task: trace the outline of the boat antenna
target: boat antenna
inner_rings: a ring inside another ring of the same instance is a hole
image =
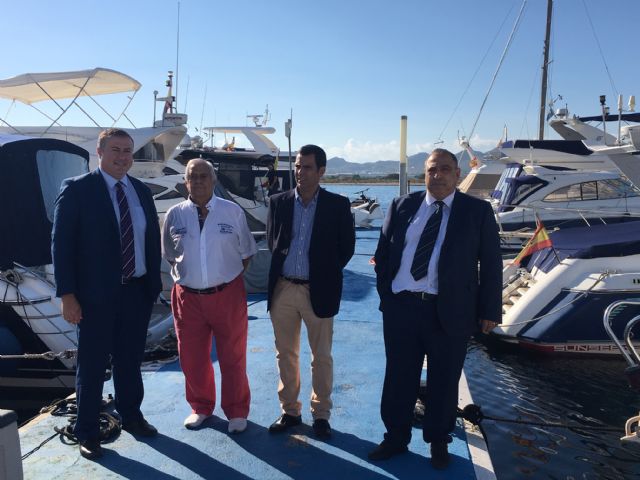
[[[202,131],[203,119],[205,110],[207,93],[208,84],[206,82],[205,84],[205,88],[203,100],[202,110],[201,114],[200,131]]]
[[[289,175],[289,182],[290,188],[293,188],[293,169],[292,165],[291,144],[292,118],[292,109],[291,107],[290,115],[289,119],[285,123],[285,135],[288,139],[288,153]]]
[[[176,66],[175,70],[176,74],[175,85],[175,103],[176,111],[178,111],[177,105],[178,91],[179,65],[179,50],[180,28],[180,3],[178,0],[177,5],[177,26],[176,49]]]
[[[190,82],[190,76],[189,74],[187,81],[186,91],[185,96],[185,104],[183,108],[183,111],[186,112],[187,110],[188,97],[188,93]],[[176,79],[176,84],[177,82],[177,77]]]
[[[553,0],[547,0],[547,14],[545,40],[543,51],[542,77],[541,84],[540,110],[539,115],[539,140],[544,140],[544,130],[546,123],[545,115],[546,111],[547,81],[548,75],[549,53],[552,14],[553,4]]]

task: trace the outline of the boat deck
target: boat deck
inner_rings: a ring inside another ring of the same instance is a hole
[[[385,356],[373,268],[368,262],[374,251],[378,233],[373,231],[358,231],[356,254],[345,271],[345,287],[340,312],[334,322],[334,405],[331,421],[333,436],[327,441],[318,441],[313,436],[308,405],[310,390],[309,351],[303,326],[301,350],[303,425],[292,429],[290,434],[271,435],[267,429],[280,413],[277,397],[278,378],[272,327],[266,309],[266,295],[249,295],[248,372],[252,396],[248,430],[241,434],[228,435],[226,421],[218,406],[212,418],[198,431],[186,430],[181,423],[191,411],[184,397],[184,379],[177,360],[144,374],[145,397],[142,409],[148,421],[159,429],[159,436],[138,442],[124,430],[114,441],[103,445],[106,455],[98,462],[87,461],[80,456],[77,446],[66,445],[56,436],[23,460],[25,478],[42,480],[55,478],[78,479],[82,478],[225,479],[257,478],[262,479],[298,478],[302,479],[349,478],[415,478],[454,479],[495,478],[486,448],[478,435],[465,430],[461,420],[456,428],[450,450],[453,459],[450,467],[443,472],[432,469],[428,457],[428,446],[423,442],[420,430],[414,430],[409,452],[384,462],[369,462],[366,454],[383,439],[384,427],[378,414],[385,366]],[[53,426],[65,426],[66,418],[43,415],[20,429],[22,455],[35,449],[54,433]],[[464,378],[461,390],[461,406],[470,403]],[[105,395],[113,391],[112,382],[105,383]],[[215,363],[219,403],[219,369]]]

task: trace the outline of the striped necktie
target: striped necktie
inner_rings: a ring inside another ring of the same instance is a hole
[[[436,211],[430,216],[420,237],[410,270],[413,278],[417,281],[426,276],[430,260],[441,225],[444,202],[440,201],[435,201]]]
[[[127,280],[131,278],[135,270],[135,260],[134,237],[132,221],[128,203],[122,182],[116,182],[116,195],[118,203],[120,216],[120,231],[121,243],[122,265],[122,279]]]

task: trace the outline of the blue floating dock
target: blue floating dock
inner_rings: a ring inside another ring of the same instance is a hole
[[[268,433],[268,427],[280,414],[277,396],[278,377],[272,328],[266,308],[266,295],[249,295],[249,329],[247,363],[252,397],[248,428],[243,434],[227,434],[227,422],[219,407],[201,429],[194,431],[184,429],[183,422],[190,409],[184,397],[184,379],[177,360],[144,373],[145,397],[142,408],[145,418],[161,432],[155,438],[138,441],[124,431],[113,441],[103,445],[105,456],[95,463],[81,457],[77,447],[64,444],[59,437],[53,437],[23,460],[24,478],[41,480],[59,478],[71,479],[104,478],[163,479],[279,479],[376,478],[493,479],[495,475],[482,438],[459,421],[450,449],[452,464],[446,471],[436,471],[430,466],[427,445],[423,442],[420,430],[414,430],[409,452],[384,462],[370,462],[366,455],[383,439],[384,427],[378,413],[385,366],[381,313],[377,309],[378,302],[373,268],[368,262],[375,249],[378,231],[358,231],[356,254],[345,271],[345,286],[340,312],[334,322],[334,385],[331,424],[334,433],[328,441],[315,440],[310,424],[312,420],[308,409],[310,392],[310,354],[303,326],[301,342],[301,400],[303,404],[303,424],[284,434],[274,435]],[[42,415],[19,430],[23,456],[33,450],[55,433],[53,427],[66,425],[66,418]],[[463,378],[460,405],[466,405],[471,400]],[[219,405],[220,376],[214,354]],[[105,386],[105,395],[114,389],[109,381]]]

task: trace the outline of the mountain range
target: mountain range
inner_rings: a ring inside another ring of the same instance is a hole
[[[372,176],[382,176],[399,173],[399,160],[381,160],[361,163],[348,161],[340,157],[333,157],[327,160],[327,166],[326,175],[349,175]],[[407,157],[407,172],[409,176],[416,176],[424,173],[424,162],[428,156],[428,152],[421,152]],[[469,164],[469,155],[467,151],[463,150],[456,154],[461,171],[462,176],[466,175],[470,169]],[[477,156],[482,157],[483,153],[473,151]]]

